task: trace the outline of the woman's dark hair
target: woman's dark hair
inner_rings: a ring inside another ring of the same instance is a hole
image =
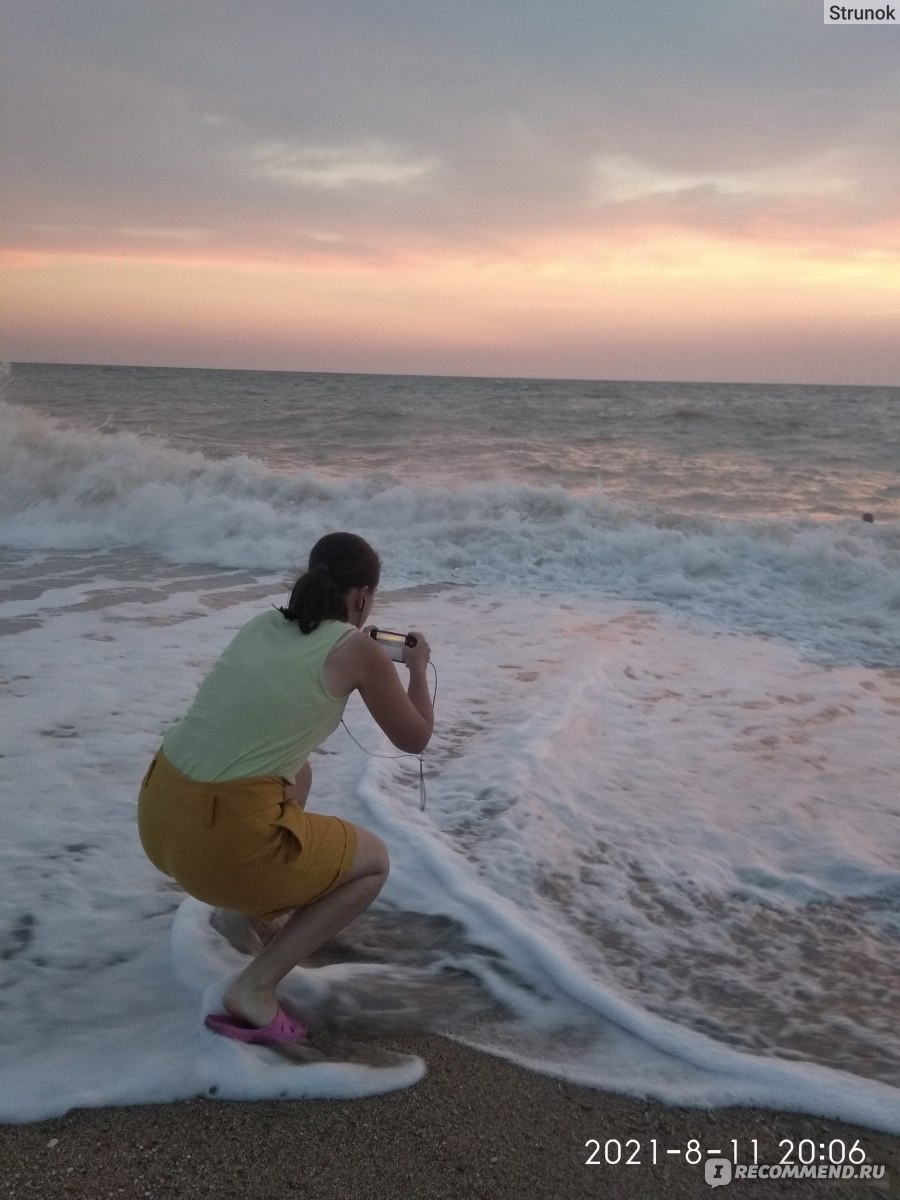
[[[288,620],[297,621],[303,634],[308,634],[317,629],[323,620],[333,619],[347,621],[348,614],[345,596],[347,591],[355,587],[368,587],[374,590],[379,584],[381,563],[378,554],[363,538],[348,532],[336,532],[323,536],[310,551],[308,569],[295,583],[287,608],[278,609]]]

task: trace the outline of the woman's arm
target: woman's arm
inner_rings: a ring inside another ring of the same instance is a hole
[[[295,775],[294,783],[285,787],[285,798],[295,804],[301,809],[305,809],[312,782],[312,772],[310,762],[306,761]]]
[[[409,670],[409,684],[405,691],[393,663],[385,652],[373,639],[361,633],[349,638],[335,649],[326,661],[326,683],[335,694],[347,694],[354,689],[358,690],[375,721],[394,745],[407,753],[419,753],[427,746],[433,731],[433,711],[427,684],[427,666],[430,656],[430,648],[422,635],[417,632],[417,646],[406,648],[404,660]]]

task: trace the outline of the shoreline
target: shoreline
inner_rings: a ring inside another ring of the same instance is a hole
[[[542,1075],[434,1035],[379,1038],[377,1044],[425,1058],[427,1076],[411,1088],[366,1099],[244,1102],[198,1099],[151,1106],[73,1110],[64,1116],[26,1125],[0,1125],[0,1162],[3,1166],[2,1196],[21,1200],[97,1200],[119,1196],[275,1200],[302,1196],[323,1200],[363,1197],[375,1200],[498,1200],[543,1197],[565,1200],[601,1196],[624,1200],[661,1196],[684,1200],[711,1194],[701,1166],[684,1161],[690,1139],[732,1158],[736,1142],[741,1162],[750,1162],[755,1138],[759,1163],[778,1163],[785,1151],[782,1141],[849,1148],[857,1141],[871,1163],[887,1166],[883,1181],[804,1179],[734,1180],[726,1195],[789,1196],[797,1200],[900,1197],[900,1138],[827,1119],[759,1109],[682,1109],[592,1090]],[[641,1145],[641,1165],[606,1165],[602,1149],[608,1141],[626,1157]],[[600,1165],[586,1166],[592,1138],[600,1142]],[[655,1138],[657,1165],[650,1163]]]

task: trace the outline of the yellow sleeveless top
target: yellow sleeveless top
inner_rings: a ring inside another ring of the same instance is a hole
[[[203,681],[187,714],[165,734],[162,751],[180,773],[196,781],[215,782],[265,775],[292,778],[311,753],[339,724],[348,698],[331,695],[324,682],[324,663],[332,648],[356,628],[344,622],[329,619],[308,635],[274,609],[254,617],[239,631]]]

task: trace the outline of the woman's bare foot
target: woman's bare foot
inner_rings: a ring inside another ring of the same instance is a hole
[[[223,1006],[231,1016],[245,1021],[254,1026],[261,1028],[269,1024],[276,1016],[279,1006],[274,990],[256,987],[248,984],[242,973],[233,980],[223,995]]]

